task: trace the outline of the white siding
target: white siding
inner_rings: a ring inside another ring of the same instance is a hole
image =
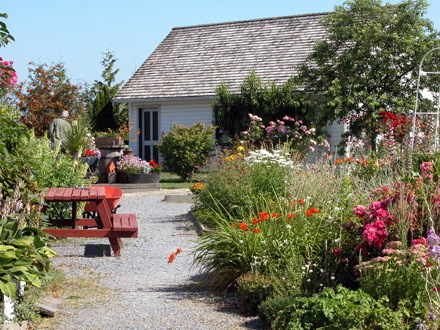
[[[161,105],[161,113],[160,117],[161,121],[160,125],[161,129],[160,128],[161,133],[168,133],[173,124],[177,123],[188,127],[201,121],[201,122],[205,123],[206,127],[213,123],[213,113],[211,103],[208,99],[203,101],[168,102]]]
[[[341,136],[344,132],[346,128],[344,123],[339,123],[335,122],[330,125],[326,127],[327,134],[331,136],[326,138],[330,144],[332,153],[334,152],[337,146],[341,141],[342,140]]]
[[[159,109],[159,133],[168,133],[174,122],[188,127],[201,121],[205,123],[206,127],[213,123],[213,114],[211,100],[183,100],[179,101],[162,101],[135,103],[129,103],[129,121],[132,121],[133,132],[137,132],[140,125],[138,116],[139,112],[139,109],[154,108]],[[139,149],[139,139],[134,141],[130,141],[130,145],[136,154]],[[132,139],[140,138],[138,136],[132,135]]]

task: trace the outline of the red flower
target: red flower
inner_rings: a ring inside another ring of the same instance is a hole
[[[259,217],[260,215],[261,220],[266,221],[269,219],[269,215],[268,212],[259,212]]]
[[[288,213],[287,215],[288,219],[294,219],[295,213]]]
[[[172,263],[175,259],[175,255],[176,257],[175,253],[172,253],[169,258],[168,264],[169,262],[169,264]]]
[[[150,166],[151,164],[154,168],[156,164],[154,161],[150,161],[149,164]]]
[[[274,212],[273,214],[272,212],[272,217],[277,218],[281,217],[280,216],[279,213]]]
[[[237,226],[233,223],[231,223],[232,226],[236,228]]]
[[[306,216],[308,217],[312,217],[313,215],[313,214],[310,210],[306,210]]]
[[[313,207],[309,209],[311,210],[310,211],[313,213],[322,213],[315,208]]]
[[[176,255],[182,252],[182,249],[181,248],[177,248],[175,255],[176,253]]]
[[[242,222],[239,223],[241,229],[244,231],[248,231],[248,228],[246,223]]]
[[[302,205],[306,204],[304,203],[306,202],[302,199],[301,198],[298,202]]]
[[[261,229],[259,228],[253,228],[253,232],[256,233],[260,233],[261,231]]]
[[[335,247],[333,250],[335,258],[336,257],[340,257],[341,255],[341,250],[340,252],[339,248]]]

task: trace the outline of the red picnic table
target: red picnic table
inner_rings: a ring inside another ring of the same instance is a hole
[[[122,245],[121,237],[130,238],[138,237],[138,226],[135,214],[112,214],[106,196],[104,187],[77,188],[48,188],[45,197],[45,203],[58,202],[72,203],[72,219],[48,219],[53,227],[51,227],[43,230],[55,237],[108,237],[109,241],[115,256],[120,256],[120,248]],[[94,205],[97,211],[97,217],[91,218],[77,218],[77,202],[88,202]]]

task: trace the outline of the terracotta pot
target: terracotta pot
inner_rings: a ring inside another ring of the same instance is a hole
[[[124,150],[123,153],[124,157],[126,155],[134,155],[134,150]]]
[[[146,173],[143,173],[139,174],[128,174],[128,179],[129,183],[159,183],[161,174],[159,173],[152,173],[144,174]]]

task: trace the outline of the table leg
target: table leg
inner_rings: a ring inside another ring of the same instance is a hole
[[[72,229],[76,229],[77,210],[77,202],[73,202],[72,205]]]
[[[109,241],[115,256],[119,257],[120,255],[121,257],[121,250],[122,242],[121,238],[117,237],[119,238],[109,238]]]

